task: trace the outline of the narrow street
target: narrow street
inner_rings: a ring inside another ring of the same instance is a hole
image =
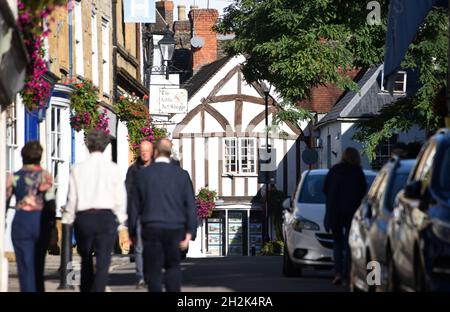
[[[188,259],[182,263],[183,279],[182,292],[340,292],[346,290],[342,287],[333,285],[331,281],[333,275],[331,270],[318,271],[313,269],[305,269],[302,277],[294,278],[287,278],[283,276],[281,271],[282,263],[282,257],[228,257]],[[147,289],[136,289],[134,263],[130,263],[128,257],[114,257],[111,266],[111,271],[109,279],[109,291],[116,292],[145,292]],[[57,273],[59,257],[49,256],[46,267],[46,289],[51,292],[58,291],[59,278]],[[15,292],[19,290],[15,263],[10,263],[9,291]]]

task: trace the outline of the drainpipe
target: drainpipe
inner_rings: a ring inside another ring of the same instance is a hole
[[[116,101],[117,97],[118,90],[117,89],[117,48],[118,44],[117,35],[117,0],[112,0],[112,16],[113,32],[112,37],[113,35],[113,71],[113,93],[112,102]]]
[[[71,272],[69,271],[73,266],[71,265],[72,259],[72,226],[68,224],[62,224],[61,252],[60,265],[60,283],[57,289],[73,289],[73,286],[69,285],[68,280],[68,274]],[[69,54],[69,76],[71,80],[73,76],[73,46],[72,42],[73,40],[72,36],[73,32],[72,26],[73,20],[73,0],[69,0],[68,26]],[[75,132],[73,128],[71,128],[71,164],[75,164]]]

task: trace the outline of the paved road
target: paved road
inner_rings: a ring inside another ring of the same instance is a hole
[[[306,269],[302,278],[287,278],[283,276],[281,271],[282,263],[282,257],[226,257],[224,258],[208,258],[188,259],[182,264],[183,278],[183,291],[202,292],[213,292],[217,291],[230,292],[236,291],[251,292],[288,292],[331,291],[335,292],[340,291],[346,291],[343,287],[334,286],[332,283],[333,272],[329,270],[323,271],[317,271],[313,269]],[[134,277],[134,273],[133,264],[127,264],[115,268],[110,278],[111,291],[137,291],[133,285]]]
[[[342,287],[334,286],[331,282],[334,273],[330,270],[322,271],[317,271],[313,269],[305,269],[302,277],[296,278],[286,278],[281,274],[282,257],[260,257],[242,257],[208,258],[188,259],[182,263],[183,279],[182,291],[201,292],[232,292],[236,291],[249,292],[306,292],[315,291],[324,292],[331,291],[336,292],[347,290]],[[109,291],[116,292],[145,292],[145,289],[137,290],[135,286],[135,276],[134,263],[130,263],[129,257],[114,257],[110,268]],[[46,267],[46,285],[47,291],[57,291],[59,280],[57,270],[59,266],[59,257],[49,255]],[[10,263],[9,291],[19,291],[15,263]],[[78,257],[73,261],[78,262]]]

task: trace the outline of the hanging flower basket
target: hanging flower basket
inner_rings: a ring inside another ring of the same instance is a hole
[[[72,111],[70,120],[71,126],[74,130],[79,131],[83,130],[87,131],[92,129],[101,130],[109,134],[108,123],[109,119],[106,108],[101,109],[98,98],[98,89],[88,80],[80,82],[71,82],[70,85],[72,86],[73,90],[70,97],[71,107]]]
[[[137,154],[140,143],[145,140],[152,142],[154,142],[166,136],[166,130],[162,128],[158,128],[151,124],[149,111],[144,102],[149,97],[145,96],[142,99],[134,94],[130,95],[122,95],[114,105],[117,116],[120,120],[126,123],[128,134],[128,140],[135,154]]]
[[[202,187],[196,197],[197,211],[197,215],[199,219],[205,219],[209,218],[212,214],[213,210],[216,207],[215,202],[217,198],[217,193],[214,191],[209,190],[208,188],[204,187],[203,189]]]
[[[30,57],[30,63],[26,74],[25,85],[21,92],[22,99],[25,106],[29,111],[42,108],[46,105],[51,93],[51,86],[43,77],[48,71],[47,65],[45,59],[44,39],[49,35],[49,21],[53,21],[54,18],[48,19],[49,16],[57,6],[63,5],[66,2],[62,0],[46,0],[42,1],[22,0],[18,2],[18,25],[24,41],[25,46]]]

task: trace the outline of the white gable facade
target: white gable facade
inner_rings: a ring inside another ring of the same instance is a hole
[[[203,186],[217,192],[219,200],[211,218],[200,222],[196,241],[191,244],[188,257],[239,255],[250,255],[252,250],[257,252],[261,247],[261,229],[264,212],[264,205],[254,198],[264,184],[258,183],[258,164],[259,154],[258,149],[265,148],[265,103],[263,89],[257,83],[249,84],[245,82],[240,66],[245,60],[241,55],[230,59],[207,80],[195,93],[190,95],[187,113],[174,115],[171,119],[172,125],[168,127],[174,146],[174,154],[179,158],[181,167],[189,172],[196,194]],[[283,124],[279,129],[289,135],[282,137],[275,133],[270,133],[269,143],[276,154],[276,187],[288,195],[293,193],[302,171],[308,167],[301,161],[300,153],[306,147],[300,130],[291,125]],[[269,124],[271,123],[272,115],[277,109],[276,96],[269,96]]]

